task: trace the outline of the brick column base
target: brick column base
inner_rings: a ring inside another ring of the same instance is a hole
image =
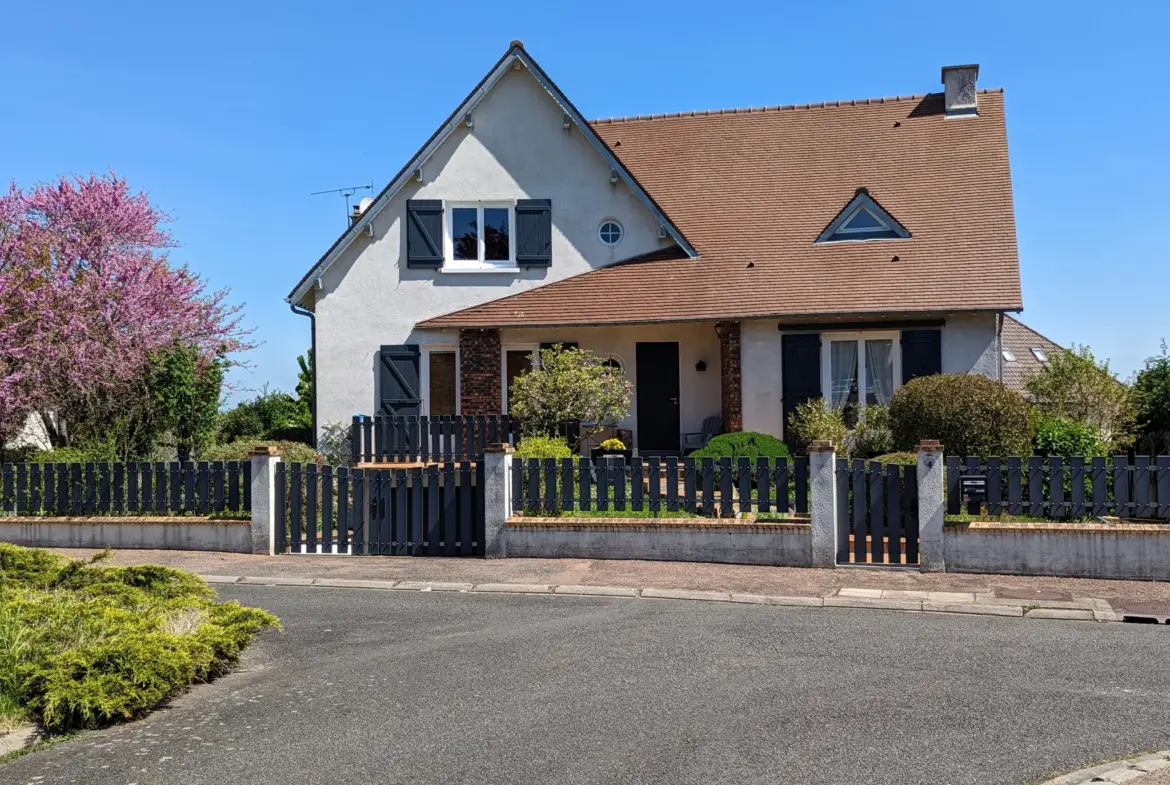
[[[741,348],[741,334],[740,321],[717,322],[716,328],[720,341],[720,373],[722,413],[725,432],[742,431]]]
[[[460,398],[462,415],[497,415],[501,413],[502,404],[501,381],[501,343],[499,329],[463,329],[459,335],[460,363]]]

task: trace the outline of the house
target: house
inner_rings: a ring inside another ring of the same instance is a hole
[[[1048,364],[1050,355],[1065,349],[1008,314],[1004,320],[1002,335],[1002,382],[1008,387],[1022,393],[1026,393],[1025,380]]]
[[[367,413],[471,415],[507,412],[510,384],[541,346],[564,342],[608,357],[634,384],[634,401],[627,423],[640,454],[679,452],[708,417],[721,414],[726,428],[762,431],[782,437],[787,417],[801,401],[823,395],[837,406],[856,401],[882,402],[914,376],[942,372],[980,373],[1001,380],[1005,313],[1023,309],[1002,90],[977,90],[977,65],[943,68],[943,92],[912,96],[588,121],[519,42],[515,43],[295,286],[288,299],[294,309],[312,317],[317,365],[317,428]]]

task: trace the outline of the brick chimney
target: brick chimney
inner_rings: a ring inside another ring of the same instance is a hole
[[[945,113],[948,118],[977,115],[977,80],[979,69],[978,63],[968,65],[948,66],[942,67],[942,81],[945,87],[944,101]]]

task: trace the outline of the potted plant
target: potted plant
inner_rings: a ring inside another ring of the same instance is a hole
[[[601,442],[600,446],[591,450],[591,457],[594,462],[610,457],[622,457],[627,463],[632,459],[632,450],[627,448],[625,444],[619,439],[615,438],[608,438]]]

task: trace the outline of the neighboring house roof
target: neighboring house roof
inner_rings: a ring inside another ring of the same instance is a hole
[[[693,246],[620,160],[597,135],[587,121],[551,79],[527,52],[520,41],[513,41],[504,54],[407,163],[398,172],[376,197],[370,207],[338,237],[326,252],[298,282],[285,300],[295,304],[301,301],[312,285],[337,258],[353,240],[364,232],[369,224],[435,151],[440,147],[494,85],[518,60],[561,107],[572,122],[580,128],[585,137],[611,165],[619,177],[655,216],[672,239],[690,255],[698,255]]]
[[[765,316],[1023,309],[1002,91],[979,91],[979,117],[946,119],[941,94],[812,105],[640,117],[595,122],[594,128],[700,251],[700,257],[620,263],[422,322],[419,327],[477,327],[515,325],[592,324]],[[911,234],[911,238],[849,242],[814,242],[862,188]]]
[[[1038,350],[1046,356],[1050,353],[1064,350],[1059,345],[1029,327],[1010,315],[1005,315],[1002,332],[1003,368],[1002,378],[1004,385],[1020,392],[1025,392],[1024,381],[1030,375],[1040,370],[1047,363],[1037,356],[1035,350]]]

